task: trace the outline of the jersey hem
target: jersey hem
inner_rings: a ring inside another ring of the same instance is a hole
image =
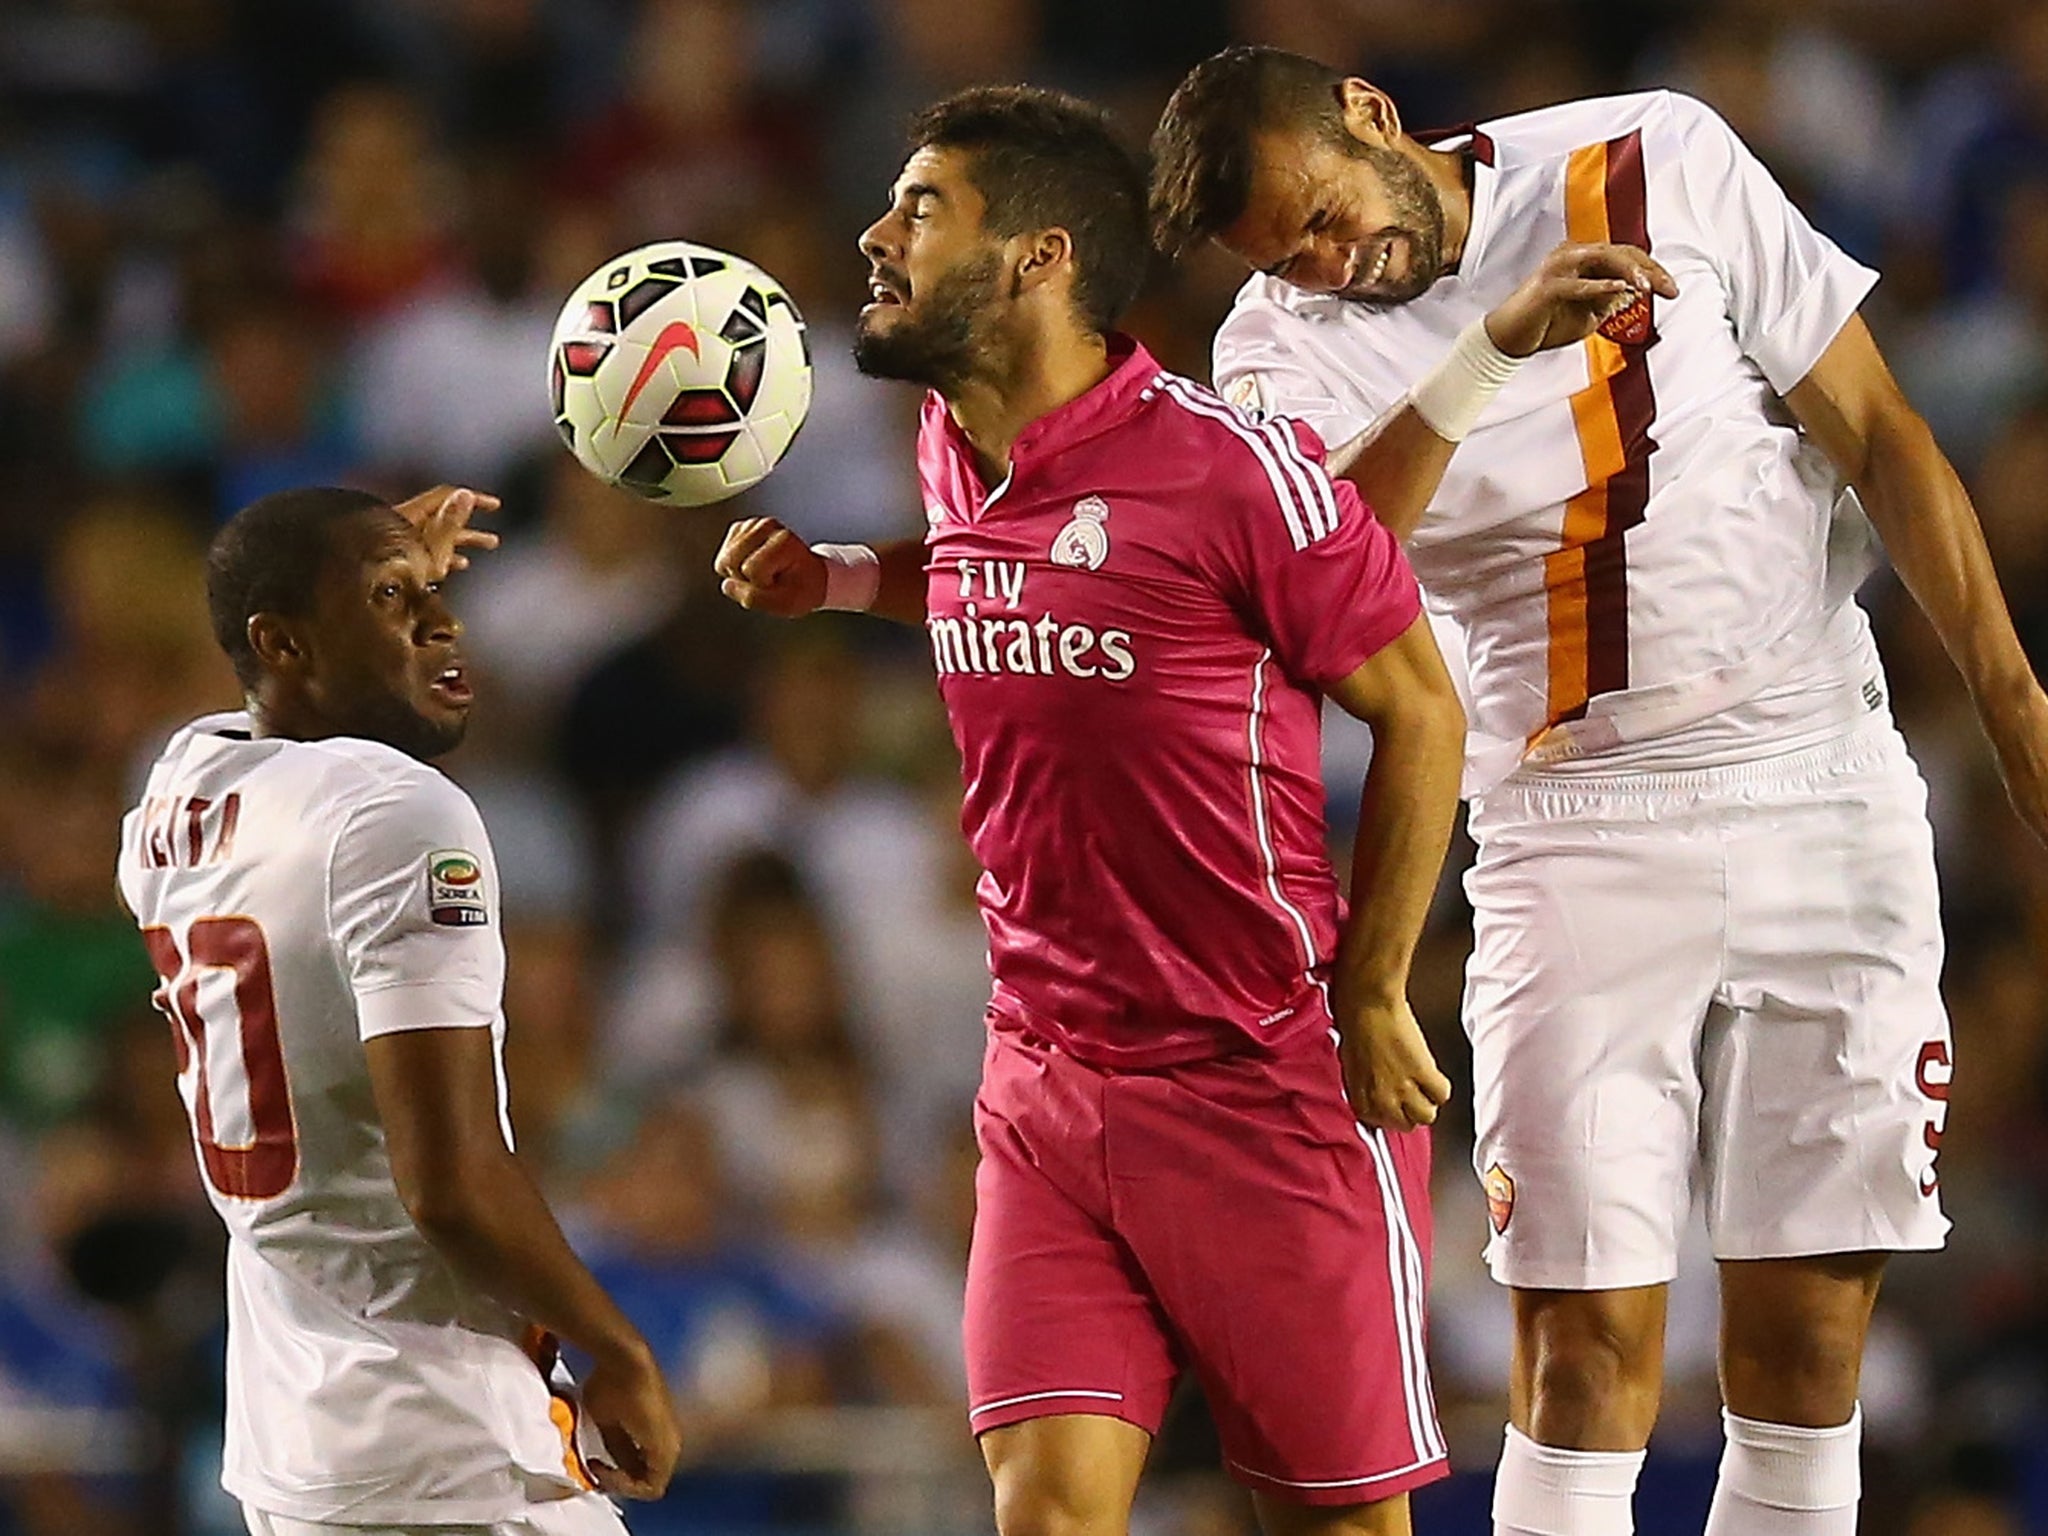
[[[559,1493],[545,1498],[517,1492],[491,1499],[411,1499],[386,1503],[378,1501],[336,1503],[332,1500],[296,1496],[222,1472],[220,1487],[240,1502],[268,1514],[315,1523],[357,1525],[493,1525],[518,1520],[532,1510],[586,1495],[586,1490],[563,1484]]]
[[[1849,282],[1838,268],[1823,268],[1815,274],[1772,327],[1773,334],[1800,328],[1803,310],[1812,305],[1815,320],[1828,321],[1826,301],[1830,293],[1838,291],[1851,300],[1828,328],[1818,350],[1800,366],[1790,359],[1772,358],[1768,360],[1754,352],[1749,354],[1774,391],[1782,398],[1803,382],[1859,309],[1879,280],[1879,273],[1858,263]]]
[[[1408,600],[1402,605],[1400,621],[1396,624],[1390,618],[1382,625],[1367,633],[1370,639],[1360,638],[1356,647],[1360,653],[1349,664],[1334,668],[1327,677],[1310,679],[1320,690],[1327,692],[1329,686],[1346,679],[1405,635],[1424,613],[1419,585],[1411,581],[1408,591]]]
[[[1713,1256],[1717,1262],[1818,1258],[1847,1253],[1871,1252],[1894,1253],[1943,1251],[1954,1225],[1946,1215],[1941,1215],[1942,1230],[1938,1233],[1910,1236],[1896,1234],[1886,1237],[1868,1235],[1832,1240],[1823,1244],[1788,1244],[1763,1240],[1748,1242],[1726,1240],[1713,1245]]]
[[[1085,1415],[1109,1418],[1128,1423],[1155,1437],[1163,1420],[1163,1414],[1148,1416],[1099,1395],[1075,1392],[1068,1393],[1032,1394],[1027,1399],[988,1409],[978,1416],[970,1416],[970,1430],[976,1438],[1001,1428],[1043,1417],[1074,1415]]]
[[[359,1038],[366,1040],[387,1034],[441,1028],[492,1028],[496,1014],[479,1016],[473,1005],[453,1001],[458,993],[475,988],[455,986],[437,979],[395,981],[368,987],[355,986]]]
[[[1707,794],[1757,788],[1794,787],[1814,777],[1867,767],[1879,767],[1905,754],[1904,742],[1888,713],[1857,720],[1827,740],[1795,750],[1738,762],[1692,769],[1590,774],[1517,772],[1486,794],[1575,795],[1644,795]]]
[[[1342,1507],[1382,1502],[1447,1477],[1451,1471],[1447,1454],[1439,1454],[1413,1465],[1387,1473],[1353,1479],[1327,1480],[1291,1480],[1250,1469],[1226,1456],[1225,1465],[1232,1479],[1251,1489],[1291,1504],[1321,1507]]]

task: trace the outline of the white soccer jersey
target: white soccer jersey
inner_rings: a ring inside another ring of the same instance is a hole
[[[460,1281],[414,1228],[393,1181],[361,1042],[394,1031],[446,1026],[488,1028],[501,1044],[504,957],[497,926],[497,876],[485,830],[468,796],[431,767],[372,741],[253,739],[244,714],[201,718],[171,739],[123,827],[118,881],[164,983],[153,1000],[170,1019],[202,1176],[230,1236],[225,1488],[251,1506],[296,1519],[364,1524],[489,1523],[578,1490],[546,1382],[522,1347],[524,1320]]]
[[[1408,550],[1434,613],[1462,639],[1472,728],[1468,794],[1532,760],[1552,772],[1695,768],[1804,747],[1883,705],[1881,674],[1865,620],[1848,595],[1868,567],[1867,529],[1822,453],[1798,433],[1779,397],[1801,381],[1877,279],[1811,227],[1726,124],[1697,100],[1663,91],[1562,105],[1483,124],[1473,134],[1472,220],[1459,267],[1410,304],[1378,309],[1253,276],[1214,341],[1217,387],[1244,406],[1307,419],[1333,445],[1349,439],[1401,402],[1469,324],[1506,299],[1559,241],[1625,241],[1647,248],[1676,279],[1677,299],[1647,296],[1581,345],[1530,358],[1497,396],[1459,449]]]

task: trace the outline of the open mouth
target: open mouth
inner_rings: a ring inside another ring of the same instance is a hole
[[[1406,245],[1404,237],[1394,232],[1382,236],[1360,251],[1356,259],[1350,281],[1345,286],[1346,293],[1369,295],[1382,291],[1390,277],[1398,278],[1406,274],[1408,264],[1405,254],[1397,272],[1394,261],[1397,250],[1405,253]]]
[[[456,663],[445,668],[435,676],[430,685],[430,692],[443,703],[455,706],[467,705],[473,701],[474,692],[467,678],[466,669],[462,664]]]
[[[869,287],[869,308],[896,306],[900,307],[905,301],[900,288],[878,274],[871,276]]]

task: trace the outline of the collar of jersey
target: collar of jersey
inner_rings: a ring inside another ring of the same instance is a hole
[[[245,709],[211,714],[192,721],[185,729],[195,738],[211,740],[243,740],[254,739],[254,725],[252,717]]]
[[[1065,451],[1112,428],[1129,415],[1161,370],[1147,349],[1133,337],[1113,331],[1107,336],[1110,372],[1090,390],[1032,421],[1020,432],[1011,447],[1010,482],[1027,461]],[[943,414],[947,439],[954,452],[972,461],[973,447],[949,411]]]
[[[1492,160],[1499,153],[1496,148],[1490,155],[1475,154],[1470,157],[1472,180],[1467,234],[1456,271],[1446,275],[1468,278],[1483,258],[1485,243],[1490,234],[1498,171]],[[1471,142],[1484,132],[1484,128],[1469,126],[1422,139],[1431,150],[1452,150]]]
[[[1467,234],[1458,265],[1458,275],[1468,280],[1483,260],[1486,243],[1490,236],[1499,172],[1496,166],[1484,160],[1475,160]]]

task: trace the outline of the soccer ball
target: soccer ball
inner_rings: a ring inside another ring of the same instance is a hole
[[[730,497],[762,480],[782,457],[805,419],[813,390],[805,323],[781,286],[759,268],[734,255],[687,242],[651,244],[607,262],[574,290],[557,319],[547,367],[555,426],[574,456],[596,476],[660,503],[698,507]]]

